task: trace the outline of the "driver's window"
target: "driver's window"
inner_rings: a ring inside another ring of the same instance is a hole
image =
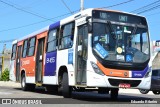
[[[147,54],[149,53],[148,40],[148,38],[147,33],[143,33],[142,36],[143,40],[142,51],[143,52]]]
[[[132,43],[132,47],[137,49],[140,50],[140,34],[137,34],[133,36]]]

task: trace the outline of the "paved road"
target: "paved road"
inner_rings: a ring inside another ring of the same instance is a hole
[[[22,100],[26,100],[27,98],[31,99],[34,98],[34,100],[38,100],[42,98],[42,103],[57,104],[109,104],[123,104],[128,103],[126,104],[137,103],[133,101],[142,101],[138,103],[146,103],[145,101],[149,101],[147,103],[154,103],[158,102],[160,105],[160,95],[146,94],[147,95],[129,93],[121,93],[120,91],[119,95],[118,100],[111,100],[109,95],[99,94],[98,94],[95,92],[73,92],[72,94],[72,98],[67,98],[69,99],[64,98],[61,96],[52,94],[47,92],[42,88],[38,88],[33,92],[29,91],[25,92],[20,89],[20,87],[8,87],[0,86],[0,98],[15,98],[13,99],[19,98]],[[43,98],[47,98],[48,99],[43,99]]]

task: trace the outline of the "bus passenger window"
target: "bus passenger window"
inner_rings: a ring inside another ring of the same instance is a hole
[[[17,44],[14,44],[12,48],[12,54],[11,58],[13,61],[16,57],[16,50]]]
[[[35,45],[36,38],[34,37],[35,38],[31,38],[29,42],[29,45],[28,56],[33,56],[34,55]]]
[[[25,40],[23,44],[23,52],[22,57],[25,58],[26,56],[28,44],[28,40]]]
[[[51,52],[56,50],[57,42],[57,36],[58,32],[57,34],[58,30],[56,29],[52,29],[54,30],[49,31],[47,43],[47,52]]]
[[[73,44],[74,34],[74,23],[69,23],[71,24],[68,24],[62,27],[61,32],[60,44],[59,48],[62,49],[64,49],[71,48]]]

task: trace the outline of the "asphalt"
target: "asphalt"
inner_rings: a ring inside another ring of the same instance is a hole
[[[11,81],[0,81],[0,86],[8,87],[19,88],[21,87],[20,83],[15,82]],[[120,88],[119,93],[128,93],[137,94],[141,94],[138,89],[121,89]],[[153,95],[153,93],[151,91],[147,94],[152,95]]]

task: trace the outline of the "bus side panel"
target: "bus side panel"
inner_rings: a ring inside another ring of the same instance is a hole
[[[57,63],[57,75],[56,73],[57,77],[57,82],[58,80],[58,72],[60,68],[60,67],[65,66],[67,69],[69,81],[69,84],[70,86],[75,85],[75,78],[74,69],[73,68],[74,64],[75,63],[71,64],[69,58],[68,60],[69,57],[68,56],[70,52],[69,50],[72,50],[72,47],[71,49],[67,49],[58,51],[57,54],[57,60],[58,58]]]
[[[55,52],[46,53],[45,62],[45,67],[43,80],[43,84],[56,84],[57,83],[56,74],[56,69],[57,63],[56,65],[57,59],[57,51],[53,51]]]
[[[9,79],[13,81],[16,81],[15,72],[14,73],[15,69],[15,60],[11,60],[10,63],[10,72]]]
[[[25,70],[26,78],[26,83],[35,83],[35,57],[26,57],[28,58],[23,58],[21,64],[22,62],[21,71],[24,70]]]
[[[17,45],[16,47],[16,54],[15,59],[12,60],[12,54],[11,57],[10,66],[10,70],[9,74],[10,72],[9,78],[10,80],[15,81],[16,81],[16,73],[15,72],[16,68],[16,64],[17,50]],[[12,53],[13,51],[13,45],[17,44],[18,41],[16,40],[12,42]],[[3,59],[2,58],[2,60],[3,60]],[[3,66],[3,65],[2,64],[2,66]]]

